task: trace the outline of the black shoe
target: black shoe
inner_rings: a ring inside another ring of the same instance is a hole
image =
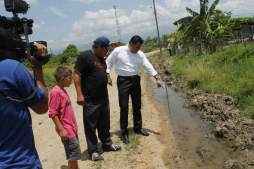
[[[101,153],[95,152],[91,153],[93,154],[89,154],[89,159],[93,161],[100,161],[105,159],[99,154]]]
[[[113,151],[117,151],[121,150],[121,146],[114,144],[110,144],[112,145],[102,145],[102,147],[103,151],[108,152]]]
[[[134,130],[135,133],[138,134],[145,136],[149,136],[149,133],[143,129],[138,129],[140,130]]]
[[[123,134],[122,136],[122,140],[124,144],[129,144],[129,139],[128,134]]]

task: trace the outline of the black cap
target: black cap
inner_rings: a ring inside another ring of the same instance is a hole
[[[100,37],[99,37],[93,42],[93,46],[105,48],[109,51],[113,50],[112,49],[110,42],[110,40],[106,37],[102,36]]]

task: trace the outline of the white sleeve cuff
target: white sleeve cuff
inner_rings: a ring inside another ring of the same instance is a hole
[[[154,70],[151,74],[153,77],[158,74],[157,71]]]
[[[106,73],[108,73],[109,74],[111,70],[110,69],[106,69]]]

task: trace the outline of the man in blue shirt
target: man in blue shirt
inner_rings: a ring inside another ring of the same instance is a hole
[[[40,114],[46,113],[48,100],[47,89],[43,79],[42,65],[33,62],[34,79],[24,65],[17,61],[10,59],[4,59],[0,61],[0,169],[40,169],[42,168],[35,146],[30,113],[28,108],[30,108],[37,113]],[[47,52],[46,46],[39,44],[35,44],[39,55]]]

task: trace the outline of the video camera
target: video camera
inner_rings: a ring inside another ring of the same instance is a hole
[[[32,34],[33,33],[32,26],[33,28],[33,23],[34,21],[32,19],[22,18],[19,17],[18,14],[26,14],[27,12],[30,7],[28,3],[23,0],[4,0],[5,7],[6,11],[11,12],[13,13],[13,17],[9,17],[1,16],[0,14],[0,60],[7,58],[15,59],[17,60],[21,60],[27,57],[28,56],[32,56],[36,58],[40,63],[45,64],[48,62],[50,55],[46,56],[40,56],[36,55],[36,50],[34,46],[34,42],[30,43],[29,40],[28,36]],[[43,41],[35,41],[38,43],[43,44],[47,47],[47,42]]]

